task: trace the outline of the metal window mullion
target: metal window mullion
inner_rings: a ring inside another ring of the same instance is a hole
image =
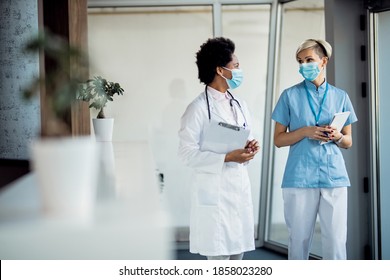
[[[225,5],[232,5],[255,4],[271,4],[274,0],[247,0],[243,1],[237,0],[88,0],[88,7],[132,7],[163,6],[184,6],[189,5],[193,6],[200,5],[212,5],[216,4]]]
[[[373,259],[380,259],[380,248],[379,215],[379,193],[378,195],[380,181],[379,183],[379,169],[379,130],[378,91],[377,53],[377,47],[376,43],[377,35],[377,14],[375,13],[369,12],[369,32],[368,36],[369,40],[369,61],[370,65],[369,69],[370,83],[370,124],[371,128],[370,131],[371,163],[370,174],[371,172],[371,215],[372,227],[371,229],[372,239],[371,243],[373,255]]]
[[[219,3],[214,3],[213,6],[213,33],[214,37],[218,37],[222,36],[222,5]]]

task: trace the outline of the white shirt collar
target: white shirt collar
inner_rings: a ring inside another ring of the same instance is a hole
[[[208,87],[207,90],[210,95],[211,95],[214,100],[218,101],[222,101],[228,99],[230,99],[230,96],[226,93],[228,92],[223,93],[211,87]]]

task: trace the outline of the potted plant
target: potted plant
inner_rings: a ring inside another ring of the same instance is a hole
[[[81,102],[76,99],[78,86],[83,79],[88,68],[88,61],[85,54],[78,48],[70,46],[66,40],[46,30],[26,43],[25,51],[31,53],[39,53],[41,57],[40,62],[45,61],[45,65],[51,68],[38,76],[23,92],[23,96],[28,99],[37,94],[41,96],[41,107],[45,107],[45,121],[41,126],[40,137],[32,141],[30,149],[32,166],[38,182],[44,214],[49,217],[84,221],[91,218],[92,211],[95,199],[96,185],[96,179],[98,171],[98,150],[95,143],[90,136],[82,136],[72,137],[70,118],[71,108],[76,102]]]
[[[78,95],[78,99],[85,101],[90,103],[89,107],[98,110],[97,117],[93,119],[93,125],[97,141],[111,141],[112,137],[114,120],[113,118],[106,118],[104,113],[104,109],[108,101],[113,101],[114,95],[123,95],[124,91],[119,83],[109,81],[105,79],[100,76],[96,76],[92,79],[88,79],[84,84],[79,85]]]

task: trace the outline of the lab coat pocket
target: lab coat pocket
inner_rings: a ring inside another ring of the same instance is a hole
[[[195,177],[194,184],[197,191],[198,203],[199,205],[210,206],[216,206],[218,203],[218,198],[220,183],[220,175],[208,173],[197,173]]]
[[[345,165],[344,160],[341,154],[328,154],[328,170],[329,178],[333,181],[341,181],[345,180],[347,175],[347,171]]]

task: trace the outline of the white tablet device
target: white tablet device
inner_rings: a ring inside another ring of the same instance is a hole
[[[346,112],[335,113],[331,122],[330,121],[330,126],[333,127],[334,127],[339,131],[341,131],[350,114],[350,111],[344,111]],[[328,142],[322,141],[321,144],[330,143]]]

